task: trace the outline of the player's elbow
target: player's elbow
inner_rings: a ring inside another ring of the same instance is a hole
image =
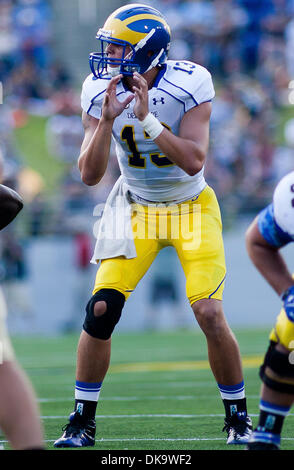
[[[185,171],[189,176],[193,176],[196,174],[193,170],[192,172],[192,169],[185,169]]]
[[[270,246],[261,234],[258,227],[258,222],[256,218],[251,224],[245,233],[245,241],[246,247],[248,254],[254,263],[259,258],[261,253],[263,257],[265,253],[269,253],[277,248]]]
[[[197,173],[201,170],[196,168],[196,167],[189,167],[185,169],[185,171],[189,176],[193,176],[197,174]]]
[[[78,162],[79,172],[80,170],[81,179],[84,184],[88,186],[94,186],[99,183],[103,176],[103,174],[101,175],[96,172],[98,171],[93,171],[88,168],[84,163],[82,158],[80,158]]]
[[[247,251],[249,255],[251,255],[253,247],[255,244],[255,242],[253,234],[253,225],[251,224],[245,233],[245,242]]]
[[[246,231],[245,234],[245,241],[247,249],[247,251],[251,250],[256,246],[261,244],[261,241],[265,242],[264,241],[259,232],[257,219],[255,219],[250,225]]]
[[[203,167],[203,162],[201,161],[193,160],[190,164],[186,166],[185,171],[189,176],[193,176],[200,172],[201,171]]]
[[[98,176],[93,177],[93,175],[89,175],[82,172],[81,175],[81,179],[84,184],[88,186],[94,186],[97,184],[98,184],[102,177],[96,177]]]
[[[186,164],[185,171],[189,176],[194,176],[201,171],[204,165],[205,160],[206,156],[206,152],[199,148],[199,146],[194,145],[194,147],[193,147],[190,155],[191,155]]]

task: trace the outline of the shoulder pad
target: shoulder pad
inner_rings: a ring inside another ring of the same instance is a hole
[[[89,114],[99,119],[101,116],[101,108],[104,96],[104,93],[106,89],[108,84],[108,80],[100,79],[96,79],[93,74],[90,74],[85,80],[82,87],[81,100],[81,105],[83,110]]]
[[[204,67],[190,61],[180,61],[168,60],[166,70],[158,87],[166,91],[184,103],[185,112],[194,107],[206,101],[211,101],[215,94],[210,72]]]
[[[278,184],[274,192],[273,199],[274,215],[276,222],[280,227],[284,231],[294,238],[294,171],[284,176]]]

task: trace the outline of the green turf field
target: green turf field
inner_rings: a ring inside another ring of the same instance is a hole
[[[207,362],[206,341],[202,333],[197,330],[164,333],[114,334],[111,367],[103,385],[97,411],[97,435],[96,450],[155,450],[226,450],[225,435],[222,431],[223,423],[223,407],[218,390]],[[73,394],[77,335],[43,339],[14,338],[13,342],[20,361],[30,377],[40,400],[41,414],[44,425],[47,448],[52,449],[54,440],[61,435],[61,427],[65,424],[73,406]],[[267,330],[236,330],[236,335],[239,342],[243,359],[248,407],[255,425],[257,420],[260,382],[258,376],[258,368],[267,345]],[[284,428],[282,449],[294,449],[293,415],[287,418]],[[234,450],[242,450],[243,446],[234,446]],[[8,448],[6,442],[3,447]]]

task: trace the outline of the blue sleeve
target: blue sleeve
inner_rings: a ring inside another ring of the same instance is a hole
[[[279,227],[274,218],[273,204],[271,204],[261,211],[258,217],[258,227],[261,234],[267,242],[271,245],[275,247],[280,248],[284,246],[293,241],[293,239],[290,235],[286,233]]]

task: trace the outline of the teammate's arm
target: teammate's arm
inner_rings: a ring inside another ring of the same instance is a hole
[[[0,185],[0,230],[6,227],[17,215],[23,207],[23,203],[22,199],[19,194],[10,188],[1,184]]]
[[[200,171],[203,167],[208,149],[209,141],[209,124],[211,112],[211,102],[206,102],[189,110],[183,117],[180,126],[178,137],[165,128],[154,141],[163,153],[170,160],[181,168],[188,174],[192,176]],[[146,80],[140,75],[134,72],[134,78],[136,82],[134,89],[136,102],[134,107],[134,111],[139,120],[143,120],[147,115],[149,111],[148,106],[148,86]]]
[[[105,173],[107,166],[109,157],[113,124],[116,117],[121,114],[126,105],[133,99],[132,95],[127,97],[125,101],[121,102],[116,98],[116,86],[122,75],[118,75],[110,80],[109,84],[106,91],[102,108],[102,115],[99,120],[83,112],[82,119],[85,133],[78,162],[79,169],[81,173],[82,182],[90,186],[96,185],[102,178]]]
[[[246,233],[246,245],[249,256],[256,267],[277,293],[280,296],[291,286],[293,285],[293,279],[281,254],[278,248],[271,245],[267,242],[261,234],[258,227],[258,218],[256,218],[249,227]]]

